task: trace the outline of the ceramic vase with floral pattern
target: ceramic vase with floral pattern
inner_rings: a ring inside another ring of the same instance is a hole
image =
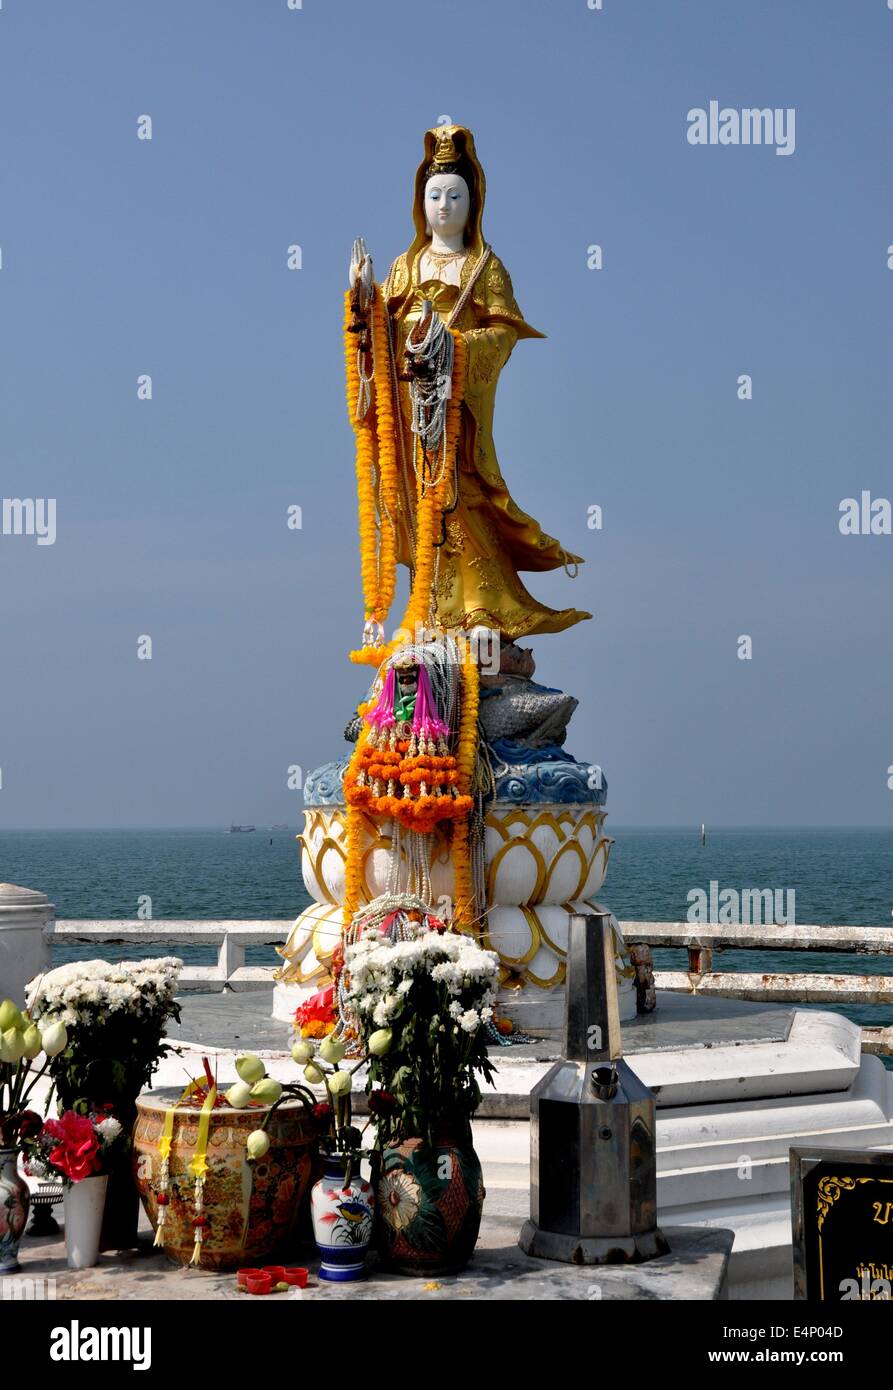
[[[323,1176],[313,1187],[311,1195],[311,1209],[314,1237],[321,1256],[319,1278],[333,1282],[349,1282],[366,1278],[366,1255],[373,1232],[375,1197],[372,1185],[357,1172],[345,1184],[343,1156],[331,1155],[325,1158]]]
[[[425,1276],[459,1272],[472,1256],[478,1236],[485,1194],[480,1163],[472,1144],[455,1142],[449,1134],[436,1136],[433,1147],[416,1137],[386,1147],[382,1152],[377,1184],[378,1212],[377,1244],[384,1263],[398,1272]]]
[[[19,1174],[17,1164],[18,1154],[16,1149],[4,1148],[0,1150],[0,1274],[19,1270],[18,1253],[19,1243],[24,1232],[30,1203],[30,1192],[27,1184]]]

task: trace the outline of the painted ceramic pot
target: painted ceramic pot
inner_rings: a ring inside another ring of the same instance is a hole
[[[212,1112],[207,1145],[207,1169],[201,1215],[204,1222],[199,1267],[216,1270],[261,1265],[293,1235],[316,1161],[316,1126],[299,1100],[288,1100],[278,1107],[267,1130],[272,1144],[263,1158],[249,1164],[246,1153],[246,1136],[263,1123],[268,1108],[256,1105],[240,1111],[225,1105]],[[188,1167],[196,1151],[200,1109],[179,1103],[180,1092],[173,1087],[139,1097],[133,1143],[134,1174],[142,1202],[154,1229],[158,1226],[159,1200],[164,1206],[163,1247],[170,1258],[181,1265],[190,1263],[195,1241],[195,1179]],[[173,1106],[174,1116],[167,1188],[165,1192],[159,1147],[166,1114]]]
[[[2,1148],[0,1152],[0,1273],[12,1272],[19,1269],[18,1254],[19,1243],[24,1232],[30,1204],[30,1192],[27,1184],[18,1172],[17,1161],[18,1155],[16,1149]]]
[[[445,1134],[431,1147],[417,1137],[386,1148],[382,1153],[377,1185],[377,1244],[384,1263],[391,1268],[410,1275],[437,1275],[457,1272],[464,1268],[474,1251],[479,1231],[485,1194],[480,1163],[471,1143],[457,1143]]]
[[[333,1282],[350,1282],[366,1277],[366,1255],[373,1232],[375,1197],[373,1187],[357,1172],[345,1186],[343,1157],[332,1155],[325,1158],[323,1177],[312,1187],[311,1210],[314,1235],[321,1257],[319,1278]]]

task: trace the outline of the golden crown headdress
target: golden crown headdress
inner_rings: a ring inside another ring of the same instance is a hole
[[[457,148],[453,135],[448,128],[442,127],[437,132],[437,138],[434,151],[433,160],[435,164],[447,164],[459,162],[460,152]]]

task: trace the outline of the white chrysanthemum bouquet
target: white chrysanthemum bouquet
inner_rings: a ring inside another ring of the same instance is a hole
[[[479,1076],[489,1081],[493,1070],[487,1058],[487,1024],[492,1020],[499,965],[497,954],[482,948],[473,936],[446,930],[427,932],[409,941],[392,941],[372,931],[345,950],[345,967],[349,980],[344,1000],[355,1018],[364,1050],[370,1055],[370,1085],[382,1088],[369,1097],[380,1142],[422,1136],[430,1143],[444,1127],[466,1129],[481,1099]]]
[[[148,1082],[160,1059],[171,1049],[163,1042],[168,1021],[180,1017],[174,994],[182,962],[175,957],[113,963],[98,960],[73,962],[56,968],[31,981],[26,992],[29,1013],[44,1027],[51,1022],[65,1025],[68,1046],[51,1061],[50,1070],[61,1109],[112,1105],[126,1120],[138,1094]]]

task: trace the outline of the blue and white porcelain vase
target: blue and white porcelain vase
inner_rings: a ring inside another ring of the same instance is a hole
[[[314,1237],[321,1256],[319,1279],[335,1282],[348,1282],[366,1277],[366,1255],[372,1234],[375,1199],[372,1185],[364,1179],[358,1171],[353,1174],[349,1183],[345,1183],[345,1157],[337,1154],[324,1157],[324,1175],[314,1186],[311,1193],[311,1209]]]

